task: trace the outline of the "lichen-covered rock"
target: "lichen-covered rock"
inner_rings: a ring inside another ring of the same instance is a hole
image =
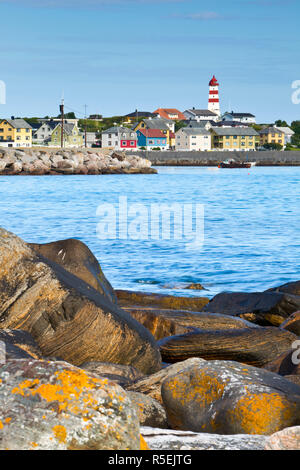
[[[196,331],[163,339],[158,342],[162,356],[163,361],[169,363],[180,362],[192,357],[199,357],[208,360],[230,360],[260,367],[277,358],[283,353],[288,351],[297,338],[293,333],[273,327],[263,327],[259,328],[253,328],[221,330],[214,331],[210,330],[196,330]]]
[[[42,353],[36,342],[28,332],[20,330],[0,330],[0,341],[4,347],[2,351],[5,355],[0,362],[3,363],[9,360],[14,359],[32,358],[37,359],[42,359]]]
[[[293,427],[287,428],[274,434],[267,439],[265,447],[265,450],[280,450],[287,451],[296,450],[300,450],[300,426]]]
[[[106,379],[100,379],[82,370],[63,362],[52,362],[28,360],[10,361],[0,368],[0,449],[19,450],[136,450],[140,449],[140,438],[138,418],[129,398],[122,388]]]
[[[205,297],[180,297],[158,294],[120,290],[115,291],[120,305],[126,307],[142,306],[153,307],[157,307],[163,309],[185,310],[198,312],[202,310],[207,303],[208,305],[209,299]]]
[[[150,427],[142,427],[141,432],[144,438],[151,450],[228,450],[264,450],[267,439],[267,437],[260,435],[222,435],[199,433],[166,429],[157,429]]]
[[[129,391],[133,391],[142,393],[149,396],[162,403],[161,390],[162,384],[166,378],[182,371],[194,365],[195,367],[205,361],[201,359],[197,358],[192,358],[180,363],[174,364],[167,367],[156,373],[138,380],[134,383],[125,388]]]
[[[156,400],[151,397],[141,393],[127,391],[128,395],[133,405],[136,409],[139,420],[141,426],[147,426],[159,428],[167,428],[167,421],[166,412],[163,406]]]
[[[45,357],[58,357],[74,365],[80,365],[85,362],[96,361],[117,363],[134,366],[144,374],[151,374],[161,369],[161,357],[156,343],[151,333],[124,311],[95,289],[53,261],[40,257],[21,239],[0,228],[0,320],[2,329],[21,329],[31,333]]]
[[[270,435],[284,428],[300,424],[300,387],[277,375],[264,370],[230,361],[207,361],[186,369],[164,380],[161,390],[163,403],[167,411],[167,419],[172,428],[176,429],[219,434],[253,434]]]
[[[89,284],[114,303],[116,303],[116,297],[111,285],[104,275],[102,270],[98,261],[89,248],[84,243],[79,240],[73,239],[68,239],[45,244],[29,244],[30,247],[40,255],[60,265],[65,269]]]
[[[106,363],[96,362],[90,362],[80,365],[81,368],[98,376],[109,378],[110,380],[118,383],[122,386],[131,384],[131,383],[144,377],[138,370],[131,366],[127,366],[119,364]]]
[[[207,312],[227,314],[233,316],[238,316],[262,325],[280,326],[284,320],[295,311],[300,309],[300,296],[284,292],[266,291],[267,292],[245,293],[221,293],[216,296],[202,309]]]
[[[297,311],[288,317],[288,319],[283,322],[280,326],[280,328],[287,330],[292,332],[298,336],[300,336],[300,311]]]

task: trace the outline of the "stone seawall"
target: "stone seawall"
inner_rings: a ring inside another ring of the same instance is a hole
[[[216,166],[221,162],[229,158],[233,158],[239,161],[245,161],[256,162],[256,166],[300,166],[300,151],[274,151],[228,152],[213,151],[209,152],[197,152],[175,151],[152,151],[150,152],[143,151],[139,152],[136,152],[138,155],[151,161],[152,164],[156,166]]]
[[[0,175],[85,175],[89,174],[93,175],[102,174],[139,174],[158,173],[155,169],[151,168],[151,162],[135,154],[126,154],[119,152],[110,151],[103,149],[57,149],[50,148],[8,149],[0,147]]]

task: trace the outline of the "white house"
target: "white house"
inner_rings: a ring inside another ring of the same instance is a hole
[[[224,121],[239,122],[245,124],[254,124],[256,123],[256,119],[254,115],[250,113],[236,113],[232,111],[233,112],[227,112],[222,116],[222,120]]]
[[[57,121],[49,121],[41,124],[40,125],[33,133],[33,143],[36,144],[48,144],[48,143],[51,139],[52,133],[58,124]]]
[[[209,130],[205,128],[193,128],[185,127],[176,132],[175,143],[175,148],[177,152],[177,150],[184,151],[207,151],[211,150],[211,135]]]
[[[187,110],[183,113],[185,116],[187,120],[204,121],[210,120],[215,122],[219,120],[219,115],[214,112],[207,109],[197,109],[193,108]]]

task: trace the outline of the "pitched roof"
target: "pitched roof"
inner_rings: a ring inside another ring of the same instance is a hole
[[[150,138],[166,138],[166,136],[158,129],[139,129],[138,132],[139,132],[145,136],[145,137]]]
[[[126,127],[118,126],[114,126],[102,132],[102,134],[119,133],[124,133],[129,134],[134,132],[133,130]]]
[[[264,128],[259,131],[260,134],[271,134],[273,133],[278,134],[283,132],[281,131],[277,128],[275,127],[270,127],[272,126]]]
[[[1,121],[5,121],[4,120],[7,122],[13,127],[16,128],[28,129],[32,129],[32,126],[27,122],[23,119],[5,119]]]
[[[215,134],[222,136],[244,136],[242,135],[249,136],[258,136],[259,134],[251,127],[243,127],[227,128],[223,128],[215,127],[212,129]]]
[[[231,112],[227,112],[224,114],[228,114],[234,117],[240,118],[245,117],[256,117],[253,114],[249,113],[239,113]]]
[[[217,114],[209,110],[205,109],[197,109],[193,108],[185,111],[193,114],[196,116],[217,116]]]
[[[204,127],[208,124],[214,125],[213,126],[217,124],[216,122],[208,120],[197,121],[195,120],[188,120],[190,121],[185,121],[187,122],[187,126],[185,127],[194,128],[206,128]]]
[[[144,121],[148,128],[151,129],[170,130],[168,123],[170,123],[174,124],[174,122],[173,121],[162,118],[155,118],[151,119],[145,119]]]
[[[280,130],[283,133],[287,135],[294,135],[295,133],[291,128],[287,127],[282,127],[276,126],[276,129]]]
[[[188,135],[210,135],[210,131],[204,128],[198,128],[200,127],[195,128],[191,128],[189,127],[187,128],[182,128],[181,131]]]
[[[180,111],[178,109],[172,108],[158,108],[155,112],[154,110],[154,114],[157,114],[164,118],[169,119],[173,119],[175,118],[170,118],[170,115],[176,115],[179,117],[175,119],[181,120],[185,120],[186,118],[184,114]]]
[[[146,117],[154,117],[154,113],[149,112],[145,111],[140,111],[136,110],[136,111],[126,115],[123,117],[139,117],[137,118]]]

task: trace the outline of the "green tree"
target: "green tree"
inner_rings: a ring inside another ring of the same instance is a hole
[[[275,120],[275,125],[278,127],[288,127],[288,125],[286,121],[278,120],[276,122]]]
[[[267,143],[263,145],[264,148],[268,150],[282,150],[283,146],[281,144],[277,143]]]

